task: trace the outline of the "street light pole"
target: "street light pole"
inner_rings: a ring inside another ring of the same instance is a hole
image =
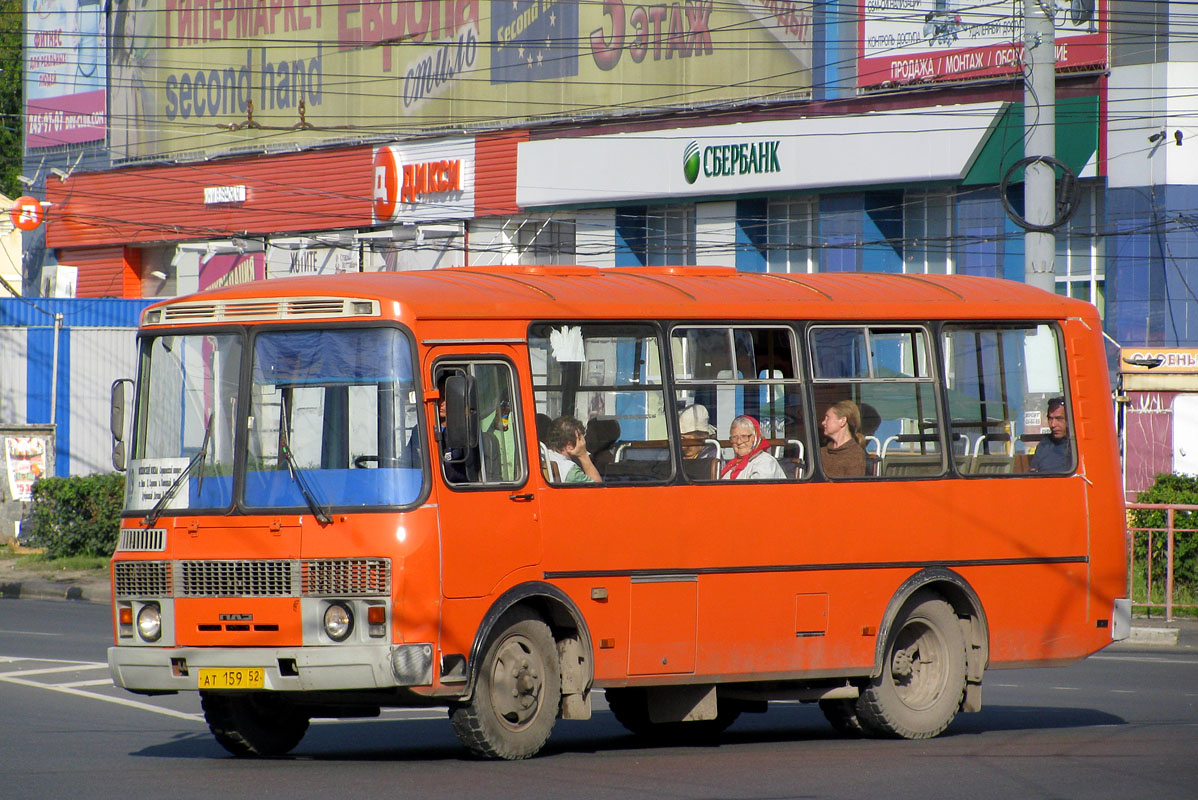
[[[1055,35],[1052,0],[1024,0],[1024,156],[1042,156],[1055,157]],[[1051,226],[1057,217],[1055,172],[1051,165],[1042,161],[1029,164],[1025,167],[1024,188],[1024,219],[1032,226]],[[1050,291],[1055,291],[1055,233],[1026,230],[1025,235],[1025,283]]]

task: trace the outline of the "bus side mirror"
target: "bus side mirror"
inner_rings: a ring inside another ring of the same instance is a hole
[[[111,386],[110,429],[113,440],[112,459],[112,464],[117,471],[124,471],[126,467],[125,427],[126,409],[126,384],[132,385],[131,379],[123,378],[113,382]]]
[[[447,450],[467,450],[476,446],[478,441],[478,419],[476,382],[473,376],[458,373],[448,377],[445,382],[442,398],[445,405],[446,418],[443,447]]]

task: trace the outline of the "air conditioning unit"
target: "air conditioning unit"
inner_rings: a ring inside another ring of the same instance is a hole
[[[76,296],[76,292],[78,277],[78,267],[61,265],[47,266],[43,268],[41,282],[41,297],[72,298]]]

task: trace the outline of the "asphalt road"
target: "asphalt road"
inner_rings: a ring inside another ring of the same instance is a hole
[[[961,715],[944,736],[919,742],[842,739],[836,735],[813,705],[773,704],[766,715],[744,715],[715,745],[699,747],[635,740],[612,719],[600,696],[591,722],[560,722],[543,755],[525,762],[500,763],[472,761],[456,741],[442,710],[390,711],[377,720],[317,721],[290,758],[245,761],[228,756],[209,736],[194,695],[144,698],[111,687],[104,661],[109,638],[107,605],[58,601],[0,600],[0,798],[346,798],[352,797],[553,798],[972,798],[1193,798],[1198,788],[1198,648],[1115,646],[1082,663],[1059,669],[987,672],[982,713]]]

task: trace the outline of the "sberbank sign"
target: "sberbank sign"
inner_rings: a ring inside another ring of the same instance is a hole
[[[775,173],[781,171],[778,154],[779,140],[733,143],[701,147],[696,141],[691,141],[685,149],[683,162],[684,176],[688,184],[694,184],[700,173],[709,178]]]

